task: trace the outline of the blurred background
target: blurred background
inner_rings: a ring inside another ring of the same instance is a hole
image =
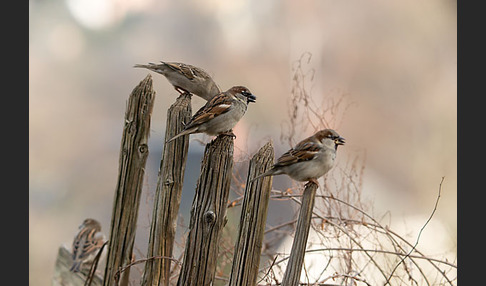
[[[63,243],[70,244],[81,222],[88,216],[99,220],[105,233],[109,234],[112,205],[117,178],[119,151],[126,102],[131,91],[150,72],[157,94],[152,118],[148,160],[140,209],[135,251],[138,259],[145,255],[152,206],[165,131],[166,111],[179,95],[163,76],[141,69],[135,69],[132,65],[165,60],[192,64],[207,70],[224,91],[235,85],[246,85],[258,98],[235,128],[236,139],[235,158],[241,164],[268,140],[273,140],[277,157],[291,146],[280,137],[288,117],[292,67],[305,51],[313,54],[308,66],[316,72],[310,89],[315,100],[334,94],[342,95],[349,106],[333,127],[348,143],[338,151],[338,162],[357,152],[365,152],[362,192],[373,204],[373,214],[389,213],[400,232],[413,239],[432,211],[441,179],[445,176],[438,208],[417,247],[428,255],[445,255],[452,260],[456,259],[457,123],[457,22],[455,1],[349,1],[309,0],[298,1],[214,0],[199,1],[111,0],[29,0],[29,268],[31,285],[49,285],[52,277],[58,248]],[[190,153],[180,211],[182,224],[188,225],[189,212],[204,147],[198,140],[209,143],[210,137],[203,135],[191,135]],[[276,206],[277,202],[270,202],[269,222],[288,219],[288,208]],[[284,188],[292,182],[284,177],[275,177],[274,188]],[[205,103],[202,99],[193,96],[193,113]],[[301,139],[311,135],[308,130],[301,130],[297,137]],[[188,229],[179,228],[180,235]]]

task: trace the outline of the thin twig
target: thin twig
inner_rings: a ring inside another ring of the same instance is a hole
[[[422,233],[425,228],[432,218],[436,211],[441,194],[442,186],[443,180],[444,182],[444,178],[443,176],[439,185],[438,194],[433,210],[429,217],[425,223],[420,230],[415,243],[408,253],[406,254],[394,268],[387,279],[384,285],[390,284],[390,280],[398,267],[407,257],[410,257],[410,255],[415,249],[419,242]]]
[[[108,240],[104,242],[104,243],[98,251],[98,252],[94,259],[90,269],[89,272],[88,276],[85,282],[84,286],[90,286],[95,275],[95,274],[98,264],[100,258],[104,248],[107,244],[110,241]]]
[[[114,275],[115,285],[119,286],[119,278],[121,274],[122,273],[126,270],[132,266],[145,262],[156,259],[167,259],[177,263],[177,264],[181,265],[181,262],[177,260],[172,257],[162,256],[155,256],[147,258],[137,260],[132,262],[128,264],[123,267],[121,267],[116,271]]]
[[[269,274],[270,271],[274,265],[278,256],[278,255],[279,254],[275,255],[275,257],[272,262],[268,269],[267,273],[257,282],[257,284],[264,280]]]
[[[314,213],[316,216],[327,221],[330,219],[335,218],[342,222],[346,223],[351,222],[362,225],[367,226],[372,226],[375,228],[383,230],[385,235],[391,240],[393,246],[397,247],[402,250],[404,250],[402,246],[392,237],[395,236],[403,242],[412,247],[412,244],[387,227],[382,226],[379,222],[370,215],[361,209],[347,202],[337,198],[333,196],[323,195],[315,195],[318,197],[334,200],[358,211],[364,215],[368,218],[373,221],[373,223],[367,222],[341,218],[326,216],[321,216],[315,212]],[[300,204],[300,202],[296,198],[303,196],[299,194],[291,194],[288,190],[284,191],[272,190],[272,192],[277,194],[270,198],[285,198],[290,199]],[[430,259],[429,261],[432,265],[447,281],[452,286],[452,282],[438,266],[431,261],[441,262],[444,263],[443,261]],[[427,282],[428,285],[430,285],[427,280],[427,276],[417,264],[412,260],[417,267],[419,271]],[[410,256],[408,257],[424,258],[425,256],[415,247],[411,249],[416,252],[422,256]],[[457,268],[455,265],[446,263],[450,266]],[[346,231],[345,234],[349,235]]]

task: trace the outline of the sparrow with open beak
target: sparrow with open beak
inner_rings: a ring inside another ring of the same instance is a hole
[[[72,248],[72,254],[73,264],[69,271],[76,272],[80,272],[82,263],[88,263],[92,262],[99,250],[103,245],[105,241],[105,236],[101,232],[101,226],[99,222],[90,218],[86,218],[83,222],[79,227],[79,231],[75,237],[73,241]]]
[[[295,147],[284,153],[270,169],[264,173],[254,178],[252,181],[265,176],[271,176],[285,174],[295,180],[312,182],[318,185],[317,179],[324,175],[333,167],[338,145],[344,145],[345,141],[337,132],[331,129],[324,129],[305,139],[298,143]]]
[[[245,87],[241,86],[235,86],[224,92],[220,93],[215,96],[196,112],[191,119],[185,126],[184,130],[167,141],[167,143],[183,135],[198,133],[205,133],[209,135],[217,135],[224,134],[236,137],[232,132],[233,128],[243,116],[247,109],[248,103],[256,101],[256,97]]]
[[[187,92],[197,95],[206,100],[210,100],[212,97],[221,92],[221,90],[208,73],[202,69],[188,64],[173,62],[163,62],[162,60],[160,64],[150,63],[146,65],[141,64],[137,64],[133,67],[141,68],[145,68],[158,73],[164,75],[167,79],[180,94]]]

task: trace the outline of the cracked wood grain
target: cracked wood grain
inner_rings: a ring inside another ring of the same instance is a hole
[[[231,180],[232,175],[234,143],[232,137],[221,135],[206,145],[204,156],[201,165],[201,169],[200,176],[198,180],[191,210],[189,233],[187,237],[183,263],[178,280],[177,285],[182,286],[202,286],[211,285],[214,279],[218,254],[219,242],[226,219],[226,211]]]
[[[110,228],[110,241],[108,245],[107,257],[103,283],[104,286],[110,286],[115,284],[114,275],[119,268],[131,262],[132,258],[132,253],[135,237],[136,225],[146,162],[149,152],[147,143],[150,130],[150,121],[154,103],[155,93],[153,89],[151,76],[147,75],[133,90],[129,97],[126,109],[120,150],[118,178],[114,197],[111,223]],[[124,272],[121,281],[128,281],[128,272]]]

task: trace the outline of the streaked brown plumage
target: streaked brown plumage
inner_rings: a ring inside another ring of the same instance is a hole
[[[101,226],[99,222],[90,218],[86,218],[80,226],[79,231],[75,237],[73,241],[72,248],[72,254],[73,264],[69,271],[76,272],[80,272],[82,263],[87,263],[92,261],[103,244],[105,239],[103,234],[101,232]]]
[[[338,145],[344,145],[345,141],[338,133],[331,129],[324,129],[305,139],[300,142],[293,148],[288,151],[278,158],[276,162],[271,169],[253,179],[252,181],[265,176],[271,176],[275,175],[286,174],[293,179],[299,181],[308,181],[318,184],[317,179],[324,175],[333,167]]]
[[[189,92],[198,96],[206,100],[210,100],[212,97],[221,92],[220,88],[218,86],[207,72],[200,68],[187,64],[175,62],[165,62],[161,61],[160,64],[150,63],[145,65],[143,64],[137,64],[133,67],[141,68],[145,68],[158,73],[164,75],[179,93]]]
[[[235,136],[230,132],[246,112],[248,103],[255,102],[256,98],[246,87],[240,86],[235,86],[226,91],[215,96],[196,112],[191,119],[186,125],[183,131],[166,141],[169,142],[183,135],[198,133],[205,133],[209,135],[217,135],[225,133]]]

